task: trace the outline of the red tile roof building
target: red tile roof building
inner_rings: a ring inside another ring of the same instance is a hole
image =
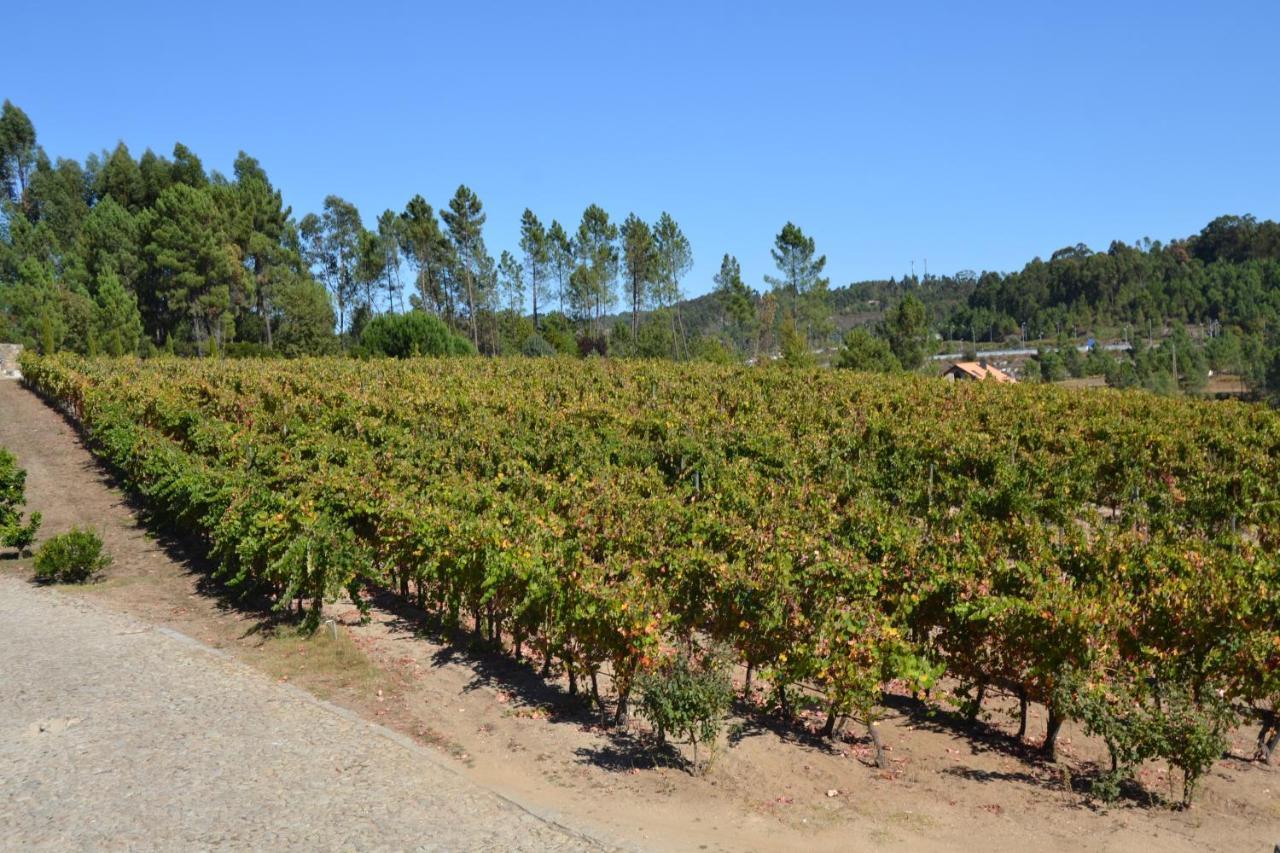
[[[952,363],[942,374],[943,378],[951,381],[990,380],[1001,383],[1013,383],[1017,380],[1003,371],[983,361],[963,361]]]

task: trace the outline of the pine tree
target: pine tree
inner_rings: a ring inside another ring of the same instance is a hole
[[[117,276],[108,271],[99,282],[97,289],[96,304],[97,308],[96,331],[98,344],[106,354],[113,356],[137,353],[143,337],[143,327],[136,296],[122,284]]]
[[[531,210],[527,209],[522,214],[520,247],[524,254],[529,289],[532,301],[532,311],[535,330],[540,329],[539,304],[546,298],[548,270],[551,264],[551,247],[548,235],[541,223]]]
[[[235,180],[227,204],[235,211],[235,240],[252,276],[253,307],[262,321],[264,342],[269,347],[274,347],[274,323],[276,312],[277,289],[282,282],[302,270],[302,257],[293,242],[293,227],[290,221],[290,209],[284,205],[281,192],[273,187],[257,160],[240,151],[234,163]],[[175,146],[175,157],[179,153]]]
[[[232,305],[232,292],[244,270],[236,260],[224,227],[224,220],[209,191],[175,183],[163,193],[154,207],[144,212],[140,219],[150,288],[168,312],[168,327],[173,328],[184,316],[191,324],[192,338],[200,351],[210,336],[221,338],[227,331],[226,316]]]
[[[403,249],[416,273],[416,284],[419,306],[422,310],[434,312],[452,325],[457,321],[450,272],[455,266],[452,244],[441,228],[432,206],[420,195],[415,195],[400,215],[401,225],[399,233]]]
[[[628,215],[621,228],[621,236],[623,248],[623,265],[631,311],[630,335],[632,339],[637,337],[639,329],[639,313],[650,298],[658,263],[655,243],[652,230],[647,223],[633,213]]]
[[[396,310],[403,311],[402,287],[400,278],[401,252],[403,222],[393,211],[388,209],[379,216],[377,226],[381,247],[384,257],[384,281],[387,292],[387,305],[388,311]]]
[[[559,221],[553,220],[548,230],[548,254],[550,271],[557,284],[557,292],[560,314],[565,315],[565,300],[569,290],[571,276],[575,268],[574,259],[576,252],[571,239]]]
[[[719,271],[714,278],[716,296],[718,300],[731,336],[736,345],[741,348],[745,346],[751,334],[755,318],[755,310],[752,292],[742,279],[739,261],[733,256],[725,254]]]
[[[904,370],[915,370],[923,365],[929,332],[928,313],[925,304],[914,294],[906,294],[899,303],[887,312],[882,323],[882,336],[887,339],[890,348]]]
[[[460,185],[449,203],[449,209],[440,213],[454,247],[454,256],[468,310],[468,320],[473,344],[479,347],[478,311],[484,300],[484,290],[488,276],[485,271],[493,266],[492,259],[488,256],[483,239],[483,226],[486,220],[481,201],[476,194],[465,185]]]
[[[816,256],[815,241],[791,222],[787,222],[775,239],[775,245],[771,253],[780,273],[778,277],[766,276],[765,281],[774,288],[783,317],[791,317],[799,324],[804,324],[803,332],[807,342],[811,344],[824,338],[830,329],[829,280],[820,275],[826,266],[826,256]]]
[[[654,301],[658,307],[674,306],[672,314],[673,336],[681,352],[687,354],[687,346],[684,341],[684,331],[678,304],[682,297],[681,280],[693,266],[693,256],[690,244],[672,215],[663,211],[653,229],[656,260]]]
[[[617,246],[618,228],[610,220],[607,212],[593,203],[584,210],[574,243],[581,273],[575,271],[574,278],[576,285],[573,289],[576,309],[580,316],[590,319],[595,326],[605,310],[613,305],[616,298],[615,287],[619,263],[619,254]]]

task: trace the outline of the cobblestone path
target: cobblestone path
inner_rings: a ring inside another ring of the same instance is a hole
[[[428,752],[400,736],[268,678],[185,637],[12,577],[0,577],[0,849],[169,850],[216,847],[267,849],[578,850],[599,845],[464,779]]]

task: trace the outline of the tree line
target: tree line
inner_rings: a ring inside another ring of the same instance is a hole
[[[706,296],[684,299],[694,249],[676,219],[665,211],[651,223],[632,213],[619,221],[598,205],[588,205],[576,226],[523,211],[517,246],[491,253],[485,239],[486,212],[479,196],[465,184],[439,209],[417,194],[400,210],[383,210],[368,227],[355,204],[332,194],[317,212],[296,217],[257,159],[240,152],[229,176],[206,169],[198,155],[179,142],[167,158],[148,150],[136,159],[124,143],[80,161],[47,156],[26,113],[6,100],[0,114],[0,336],[47,352],[296,355],[346,351],[355,354],[565,354],[806,364],[829,359],[839,366],[877,370],[919,370],[942,342],[1051,342],[1029,374],[1049,379],[1095,371],[1115,386],[1198,391],[1210,369],[1241,373],[1252,388],[1280,393],[1280,226],[1248,216],[1220,216],[1194,236],[1169,242],[1112,243],[1105,253],[1071,245],[1010,274],[985,271],[862,282],[833,290],[814,239],[790,221],[776,235],[771,255],[777,270],[757,289],[745,280],[738,258],[725,253]],[[1136,343],[1132,357],[1079,359],[1069,351],[1080,338],[1105,334]]]
[[[50,157],[38,144],[34,125],[22,110],[7,100],[0,115],[0,337],[25,343],[47,353],[65,349],[83,353],[300,354],[443,351],[494,354],[606,353],[681,358],[704,354],[727,359],[774,346],[774,326],[807,344],[830,334],[825,259],[799,228],[789,222],[778,235],[774,254],[779,270],[767,305],[743,281],[737,260],[726,255],[716,282],[727,306],[720,328],[692,340],[679,315],[685,280],[693,264],[693,249],[677,220],[665,211],[652,224],[632,213],[619,222],[597,204],[588,205],[576,227],[523,211],[518,247],[492,254],[485,240],[486,211],[478,194],[463,184],[438,211],[421,195],[412,196],[401,211],[384,210],[369,227],[354,204],[334,194],[325,198],[321,211],[296,217],[257,160],[241,151],[229,176],[207,169],[193,150],[178,142],[168,158],[148,150],[136,159],[124,143],[80,161]],[[621,304],[627,319],[608,325],[607,318]],[[767,312],[769,331],[758,334],[760,310]]]
[[[203,354],[246,341],[288,354],[321,352],[332,347],[334,318],[328,295],[310,272],[298,226],[259,162],[243,152],[235,160],[231,177],[207,172],[198,156],[179,142],[167,158],[148,150],[136,160],[124,143],[80,161],[64,158],[53,160],[36,143],[35,129],[21,109],[6,101],[0,114],[0,337],[30,344],[45,352],[67,349],[85,353],[144,353],[162,348]]]

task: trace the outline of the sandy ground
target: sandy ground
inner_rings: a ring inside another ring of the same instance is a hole
[[[896,698],[883,728],[893,767],[883,772],[870,767],[867,745],[857,738],[831,744],[813,739],[802,726],[784,727],[747,707],[739,708],[706,773],[696,777],[653,753],[642,724],[614,733],[596,725],[594,714],[567,698],[563,682],[544,682],[533,670],[434,630],[429,620],[388,600],[379,602],[368,625],[360,625],[353,607],[334,606],[337,654],[316,640],[304,640],[257,608],[232,603],[206,578],[205,569],[185,548],[152,538],[65,421],[14,382],[0,383],[0,443],[14,451],[28,471],[29,504],[45,513],[47,534],[85,523],[98,527],[116,561],[99,584],[63,591],[183,632],[262,670],[375,720],[457,760],[469,779],[553,813],[609,842],[654,849],[790,850],[1057,850],[1270,850],[1280,839],[1280,771],[1235,758],[1218,762],[1192,810],[1175,812],[1144,797],[1104,808],[1081,794],[1081,779],[1103,755],[1102,746],[1065,729],[1062,766],[1037,762],[1031,745],[1013,742],[1009,702],[990,701],[983,721],[974,725]],[[1148,791],[1168,793],[1170,782],[1165,767],[1153,764],[1142,771]],[[1240,731],[1233,754],[1248,756],[1252,731]],[[1029,738],[1043,735],[1043,709],[1034,709]],[[0,561],[0,571],[26,573],[26,561]]]

